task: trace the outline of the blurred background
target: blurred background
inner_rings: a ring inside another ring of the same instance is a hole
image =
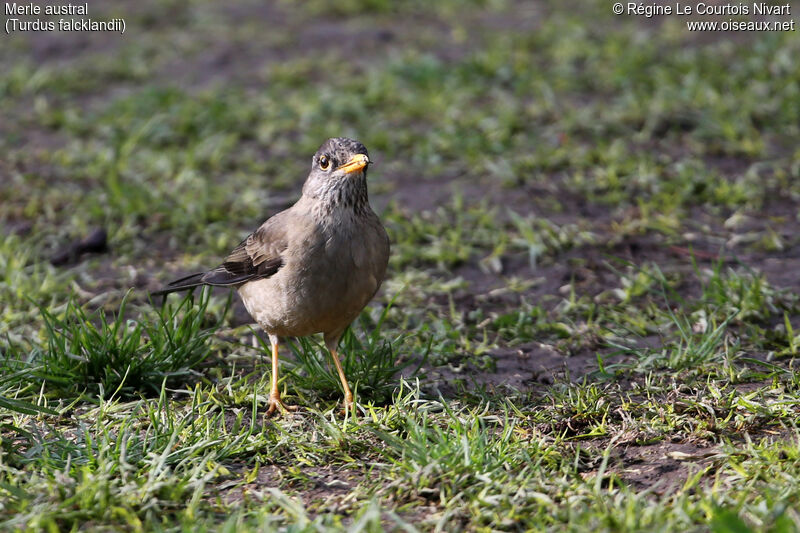
[[[196,1],[89,2],[90,19],[124,18],[126,32],[19,32],[3,36],[0,52],[0,172],[4,270],[2,335],[20,339],[35,337],[37,309],[27,298],[46,306],[62,304],[68,295],[114,309],[131,286],[133,302],[146,303],[146,293],[179,274],[210,266],[266,218],[296,200],[314,151],[327,136],[351,136],[365,143],[376,163],[370,173],[371,200],[388,226],[394,247],[381,303],[397,295],[404,314],[397,327],[442,329],[441,362],[464,357],[494,368],[508,347],[538,355],[536,340],[551,335],[568,344],[541,356],[543,367],[564,366],[563,355],[580,353],[594,361],[593,320],[551,314],[571,294],[594,305],[634,298],[646,283],[619,264],[609,268],[608,257],[666,271],[683,290],[679,278],[692,269],[692,257],[708,262],[734,257],[778,286],[797,289],[798,241],[800,74],[797,32],[689,32],[684,17],[615,16],[605,2],[349,0],[330,5],[322,1],[220,2]],[[531,369],[513,359],[514,385],[531,379]],[[249,321],[237,301],[232,326]],[[441,310],[453,315],[449,325],[432,320]]]
[[[693,530],[719,518],[719,531],[799,527],[797,426],[800,380],[793,371],[800,344],[800,41],[797,31],[689,32],[688,20],[727,21],[738,17],[616,16],[607,1],[469,0],[215,1],[205,0],[90,1],[85,19],[124,19],[126,32],[17,32],[0,35],[0,489],[0,518],[7,527],[79,527],[204,529],[245,518],[258,530],[320,514],[332,528],[362,515],[378,526],[387,519],[375,500],[410,520],[451,531],[491,526],[534,529],[580,524],[579,530]],[[274,424],[263,419],[268,372],[258,364],[263,353],[238,297],[226,313],[226,291],[158,309],[147,294],[175,277],[214,266],[253,229],[297,199],[317,146],[332,135],[359,138],[370,150],[370,200],[391,234],[392,257],[383,287],[343,345],[348,376],[372,416],[338,425],[340,392],[317,342],[301,341],[285,353],[287,401],[302,405],[301,413]],[[792,21],[800,6],[790,3],[790,15],[742,17],[746,21]],[[399,390],[397,371],[421,381]],[[296,505],[268,487],[278,487],[300,498]]]

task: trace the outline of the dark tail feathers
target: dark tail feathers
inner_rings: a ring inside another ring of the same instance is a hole
[[[205,284],[202,279],[206,272],[199,272],[173,281],[169,283],[163,288],[157,291],[152,292],[150,296],[165,296],[170,293],[191,289]]]

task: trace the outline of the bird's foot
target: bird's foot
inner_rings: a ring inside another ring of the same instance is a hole
[[[269,397],[269,407],[266,413],[266,417],[272,416],[274,413],[279,412],[283,414],[287,412],[293,412],[298,410],[298,406],[290,405],[288,406],[282,402],[281,398],[279,393],[271,393]]]
[[[344,403],[342,409],[342,414],[347,416],[348,411],[354,414],[355,410],[355,405],[352,394],[345,394]]]

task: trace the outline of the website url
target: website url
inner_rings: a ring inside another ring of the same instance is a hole
[[[737,21],[731,19],[727,21],[687,21],[687,27],[689,31],[795,31],[795,20],[783,21]]]

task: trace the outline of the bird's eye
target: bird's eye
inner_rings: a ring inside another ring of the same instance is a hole
[[[319,165],[322,170],[326,170],[328,169],[330,165],[330,161],[328,157],[324,155],[320,157],[319,161]]]

